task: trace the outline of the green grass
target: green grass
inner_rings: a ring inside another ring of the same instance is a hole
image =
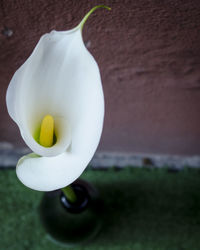
[[[168,172],[167,169],[128,169],[117,171],[113,169],[105,171],[95,170],[87,170],[81,177],[96,185],[105,201],[104,226],[98,236],[89,244],[85,246],[72,248],[76,250],[84,249],[87,250],[100,250],[104,249],[127,250],[200,250],[200,170],[193,170],[187,169],[177,173]],[[2,170],[0,173],[0,181],[1,185],[0,194],[0,250],[60,250],[65,248],[55,245],[49,241],[40,223],[37,211],[42,193],[28,189],[19,182],[13,170]]]

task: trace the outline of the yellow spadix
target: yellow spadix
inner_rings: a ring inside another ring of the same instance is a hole
[[[54,137],[54,120],[52,116],[50,115],[46,115],[43,119],[41,124],[41,128],[40,133],[39,142],[42,146],[47,147],[51,147],[53,145]]]

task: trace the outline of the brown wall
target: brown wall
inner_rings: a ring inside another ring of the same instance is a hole
[[[172,0],[108,1],[103,2],[113,8],[111,12],[102,9],[95,12],[84,27],[84,40],[100,66],[102,77],[106,103],[106,114],[103,135],[99,150],[179,154],[200,154],[200,10],[200,0],[182,0],[178,1]],[[0,7],[0,82],[1,86],[0,99],[1,106],[0,111],[0,141],[9,141],[19,145],[24,145],[17,128],[7,114],[5,103],[5,91],[14,72],[25,60],[30,54],[41,35],[53,29],[60,30],[66,30],[75,26],[89,9],[99,3],[99,1],[88,1],[24,0],[0,0]],[[7,28],[13,30],[8,32]]]

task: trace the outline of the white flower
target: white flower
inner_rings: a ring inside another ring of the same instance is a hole
[[[53,31],[42,36],[31,55],[21,67],[15,73],[9,85],[7,92],[6,101],[9,114],[19,127],[22,136],[25,142],[34,153],[22,157],[18,162],[16,171],[18,177],[24,185],[36,190],[43,191],[49,191],[65,187],[70,184],[79,177],[90,161],[94,154],[98,145],[102,131],[104,115],[104,100],[100,75],[98,66],[95,60],[85,47],[82,38],[82,28],[84,23],[90,14],[98,7],[106,7],[104,6],[97,6],[91,10],[77,27],[68,31]],[[57,141],[52,147],[43,147],[35,140],[35,135],[40,127],[42,118],[49,113],[54,118]]]

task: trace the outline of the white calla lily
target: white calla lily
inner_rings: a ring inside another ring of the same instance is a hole
[[[84,45],[82,37],[82,27],[91,12],[91,10],[79,26],[69,31],[53,31],[42,36],[31,55],[21,67],[15,73],[9,85],[7,92],[6,101],[9,114],[19,127],[22,136],[25,142],[35,154],[30,154],[23,157],[18,162],[16,171],[18,177],[23,184],[33,189],[41,191],[49,191],[65,187],[70,184],[79,177],[88,164],[95,152],[99,142],[102,131],[104,115],[104,100],[100,75],[98,66],[95,60]],[[42,118],[49,113],[54,118],[57,141],[52,147],[42,147],[36,140],[35,135],[40,127]],[[98,6],[92,9],[99,7],[106,7],[104,6]]]

